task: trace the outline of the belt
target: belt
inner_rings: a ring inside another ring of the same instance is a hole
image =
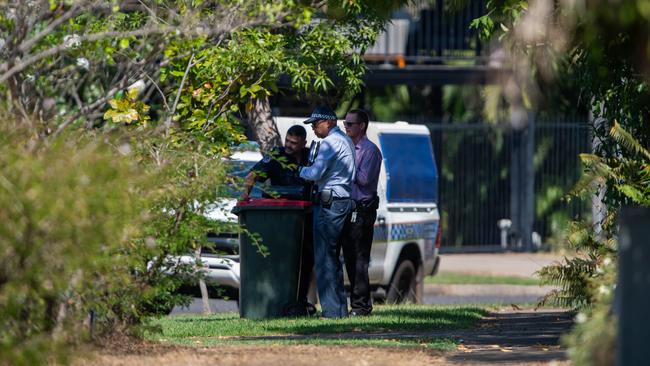
[[[314,203],[317,205],[328,208],[330,207],[332,202],[346,200],[351,200],[351,198],[349,197],[332,197],[332,198],[329,205],[322,204],[324,203],[320,201],[320,200]]]

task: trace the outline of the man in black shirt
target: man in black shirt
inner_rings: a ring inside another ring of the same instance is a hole
[[[241,199],[248,200],[250,193],[255,181],[262,182],[268,179],[275,190],[279,191],[280,187],[299,186],[303,188],[302,193],[296,198],[308,199],[311,192],[311,184],[299,177],[298,172],[298,166],[308,166],[309,150],[306,146],[306,129],[300,125],[293,125],[287,132],[284,143],[284,147],[275,148],[254,166],[246,177],[245,186]],[[302,261],[300,273],[298,295],[298,303],[310,308],[309,312],[316,310],[308,304],[307,299],[314,264],[313,249],[313,240],[312,215],[310,212],[305,218],[302,253]]]
[[[298,166],[306,166],[308,162],[309,151],[306,147],[306,130],[301,125],[295,125],[288,129],[285,139],[284,147],[275,148],[254,166],[246,177],[245,189],[241,199],[247,200],[255,181],[262,182],[269,179],[271,186],[283,187],[284,186],[302,186],[305,190],[309,189],[305,181],[297,175]]]

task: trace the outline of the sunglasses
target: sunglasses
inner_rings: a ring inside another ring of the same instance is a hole
[[[356,124],[359,124],[359,122],[351,122],[345,121],[344,124],[346,127],[350,127]]]

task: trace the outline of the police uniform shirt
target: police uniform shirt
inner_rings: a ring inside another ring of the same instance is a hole
[[[313,164],[300,170],[300,177],[310,181],[314,181],[320,192],[324,189],[331,189],[335,197],[342,198],[349,198],[351,194],[351,186],[355,176],[355,148],[351,139],[336,125],[329,131],[328,135],[321,141],[319,151]]]

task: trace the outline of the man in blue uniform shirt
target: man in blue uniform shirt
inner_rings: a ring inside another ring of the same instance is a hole
[[[304,123],[311,124],[316,136],[323,139],[320,144],[317,154],[312,165],[300,168],[300,177],[306,180],[314,182],[317,188],[316,201],[313,215],[315,271],[319,297],[322,310],[322,316],[328,318],[344,317],[348,315],[347,302],[344,289],[342,264],[339,258],[341,233],[346,220],[354,208],[354,202],[351,198],[352,184],[355,172],[355,149],[352,140],[336,125],[337,119],[336,115],[330,107],[318,107]]]

